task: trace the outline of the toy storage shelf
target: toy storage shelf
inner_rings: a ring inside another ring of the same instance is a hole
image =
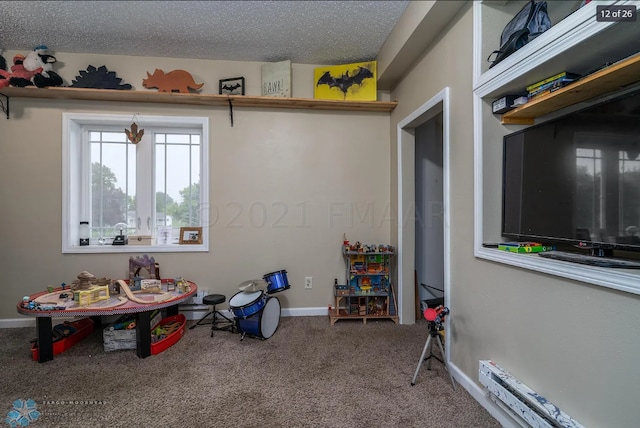
[[[535,118],[598,96],[620,89],[629,84],[640,81],[640,54],[636,54],[599,71],[589,75],[556,91],[535,98],[523,105],[503,114],[502,119],[502,124],[522,124],[529,125],[534,123]]]
[[[335,307],[329,311],[331,325],[341,319],[356,319],[361,320],[366,324],[367,320],[378,319],[392,319],[397,325],[399,321],[394,293],[390,278],[390,263],[394,252],[371,252],[365,253],[353,251],[348,251],[343,248],[346,265],[347,285],[337,286],[334,291],[335,297]]]
[[[151,91],[144,91],[55,87],[42,88],[30,87],[21,88],[17,87],[7,87],[0,90],[0,94],[9,97],[78,100],[105,101],[123,101],[127,102],[177,104],[212,106],[224,106],[245,107],[296,109],[333,110],[379,112],[390,112],[397,106],[397,102],[371,101],[354,101],[326,100],[302,98],[285,98],[254,96],[203,94],[167,93]]]

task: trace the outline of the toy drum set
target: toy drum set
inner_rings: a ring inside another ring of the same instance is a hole
[[[264,275],[262,280],[252,280],[242,283],[239,287],[241,291],[235,294],[229,301],[229,307],[234,316],[237,329],[242,335],[241,341],[247,335],[263,339],[268,339],[274,334],[278,327],[281,313],[281,307],[279,299],[272,295],[290,288],[285,269]],[[255,288],[266,285],[266,291]]]

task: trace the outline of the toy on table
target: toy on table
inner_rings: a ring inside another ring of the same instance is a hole
[[[159,263],[155,261],[154,257],[144,254],[143,256],[133,257],[133,256],[129,258],[129,278],[131,285],[135,277],[144,277],[145,273],[148,278],[155,279],[160,279]]]
[[[70,288],[73,293],[74,299],[77,304],[81,306],[87,306],[100,301],[108,300],[110,296],[109,291],[111,280],[107,278],[97,278],[92,274],[86,271],[82,271],[77,277],[77,279],[72,283]]]
[[[180,294],[188,292],[189,286],[188,282],[183,278],[182,277],[178,277],[177,279],[176,277],[175,283]]]
[[[102,286],[94,286],[87,290],[78,290],[74,291],[74,300],[78,305],[83,306],[87,306],[100,301],[109,299],[109,285]]]
[[[126,282],[122,280],[117,280],[121,290],[125,293],[128,299],[137,303],[144,304],[152,304],[162,302],[170,299],[173,297],[172,293],[159,291],[161,292],[154,291],[140,290],[141,291],[151,294],[152,298],[149,300],[147,300],[137,297]]]

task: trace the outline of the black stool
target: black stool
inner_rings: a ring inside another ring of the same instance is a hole
[[[227,330],[234,331],[234,321],[229,318],[217,310],[216,309],[216,305],[226,302],[226,296],[219,294],[210,294],[203,297],[203,304],[211,305],[213,309],[204,316],[195,324],[189,328],[192,329],[199,325],[206,325],[211,324],[211,337],[213,337],[214,330]],[[210,323],[202,323],[209,315],[213,316]],[[224,326],[219,326],[220,322],[224,322]],[[218,320],[219,317],[223,319]]]

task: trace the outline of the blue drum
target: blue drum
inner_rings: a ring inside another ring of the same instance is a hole
[[[235,317],[240,318],[247,318],[259,312],[265,305],[265,298],[263,290],[251,292],[240,292],[235,294],[229,301],[229,306]]]
[[[273,294],[287,289],[291,287],[288,282],[286,269],[274,272],[263,275],[263,279],[267,282],[267,294]]]
[[[280,303],[277,297],[267,297],[266,302],[262,310],[250,317],[243,319],[236,319],[239,332],[264,339],[268,339],[274,334],[278,327],[281,313],[281,308]]]

